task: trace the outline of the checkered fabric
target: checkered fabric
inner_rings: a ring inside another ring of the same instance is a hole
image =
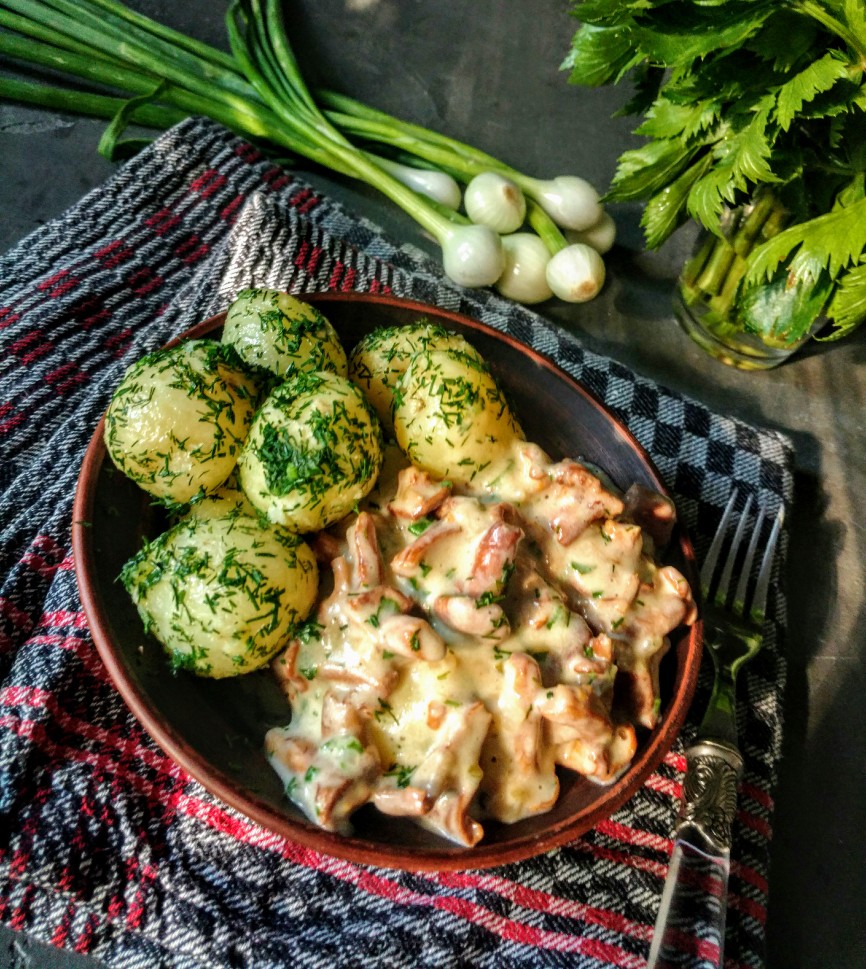
[[[724,417],[580,346],[579,340],[534,313],[485,292],[459,290],[422,253],[391,244],[372,224],[357,220],[217,125],[193,118],[167,133],[97,190],[0,259],[0,555],[0,921],[38,938],[122,967],[473,966],[638,967],[644,965],[666,870],[685,763],[683,751],[696,727],[691,722],[659,769],[623,809],[576,842],[535,859],[493,870],[430,874],[376,870],[319,855],[260,828],[209,794],[162,753],[128,711],[109,680],[88,634],[72,571],[70,531],[72,495],[85,446],[123,371],[131,362],[227,304],[241,286],[265,283],[298,292],[333,290],[385,291],[459,311],[519,338],[584,383],[623,419],[650,454],[671,489],[701,556],[734,486],[772,512],[792,498],[792,451],[783,436]],[[785,537],[770,596],[765,649],[743,676],[739,714],[746,765],[735,826],[726,960],[730,966],[762,966],[773,797],[782,726],[784,600],[780,584]],[[711,954],[697,937],[693,965],[702,965]],[[695,708],[700,709],[709,685],[705,670]]]

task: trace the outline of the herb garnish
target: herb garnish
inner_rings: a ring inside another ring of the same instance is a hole
[[[417,766],[393,764],[384,774],[385,777],[392,777],[396,779],[396,783],[399,788],[404,788],[408,787],[412,776]]]

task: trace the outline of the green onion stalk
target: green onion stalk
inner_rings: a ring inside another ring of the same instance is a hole
[[[528,212],[521,195],[518,225],[525,216],[551,256],[569,247],[559,227],[585,228],[599,217],[598,197],[584,181],[567,175],[546,183],[528,177],[475,148],[416,125],[407,124],[344,96],[327,93],[315,98],[305,84],[287,34],[280,0],[233,0],[225,17],[231,54],[216,49],[128,9],[118,0],[0,0],[0,52],[11,64],[37,68],[97,88],[89,91],[0,75],[0,98],[111,120],[98,149],[111,159],[141,148],[142,139],[122,141],[120,136],[130,123],[162,131],[189,115],[204,115],[261,144],[308,159],[315,164],[372,186],[405,211],[442,247],[445,273],[464,286],[493,285],[513,266],[516,244],[506,246],[491,226],[458,212],[460,189],[446,184],[453,179],[468,186],[490,171],[530,197]]]
[[[445,216],[417,192],[406,186],[365,153],[357,148],[324,117],[303,80],[283,24],[280,0],[251,0],[247,3],[234,0],[227,15],[230,42],[235,59],[258,95],[288,129],[327,155],[334,162],[329,166],[359,179],[376,188],[416,220],[442,246],[444,271],[455,281],[466,286],[491,285],[498,279],[504,265],[499,238],[486,227],[459,223]]]
[[[285,32],[279,0],[234,0],[226,14],[232,57],[128,10],[116,0],[1,0],[0,25],[15,33],[3,33],[1,49],[7,56],[135,95],[135,105],[116,121],[115,131],[132,119],[164,128],[176,122],[177,110],[209,116],[245,136],[274,143],[324,167],[362,181],[379,190],[416,220],[442,247],[445,272],[466,287],[493,284],[504,268],[500,239],[488,229],[449,218],[417,192],[405,186],[367,154],[357,149],[322,116],[304,83]],[[77,109],[71,98],[45,85],[41,91],[4,81],[0,94],[51,107],[105,116],[113,102],[82,97]],[[111,141],[102,146],[108,154],[114,149]]]

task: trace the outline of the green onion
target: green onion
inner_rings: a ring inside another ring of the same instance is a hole
[[[493,172],[507,177],[542,208],[561,227],[583,231],[600,220],[602,213],[597,193],[587,182],[574,176],[560,176],[546,181],[528,176],[487,153],[457,140],[396,118],[365,105],[349,97],[329,91],[321,91],[317,97],[330,111],[329,116],[343,130],[417,155],[425,161],[436,163],[467,181],[477,176]]]
[[[0,76],[0,98],[47,108],[80,112],[92,117],[111,118],[127,103],[124,99],[59,88]],[[149,104],[136,107],[130,120],[145,127],[161,129],[170,127],[188,116],[185,112],[170,107]]]
[[[444,271],[462,286],[482,286],[504,281],[499,290],[521,297],[508,280],[519,274],[524,246],[508,245],[508,261],[498,232],[517,221],[503,222],[494,214],[490,225],[482,225],[459,213],[460,186],[492,172],[529,197],[528,221],[552,255],[568,245],[556,223],[572,225],[550,206],[554,196],[571,209],[583,207],[581,229],[598,199],[586,184],[565,175],[547,183],[528,177],[478,149],[422,127],[399,120],[344,96],[326,92],[314,97],[304,81],[286,30],[280,0],[232,0],[226,15],[230,54],[169,28],[115,0],[0,0],[0,52],[13,67],[37,67],[77,82],[71,87],[0,77],[0,98],[111,120],[99,149],[110,158],[122,147],[139,147],[142,141],[120,142],[120,136],[129,123],[162,130],[190,115],[204,115],[284,156],[286,150],[337,173],[366,183],[398,205],[442,247]],[[563,189],[569,179],[582,185],[577,204]],[[526,301],[543,298],[547,291],[541,279]],[[538,250],[532,250],[532,261],[539,263]]]

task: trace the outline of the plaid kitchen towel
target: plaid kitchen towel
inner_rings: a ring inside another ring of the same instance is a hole
[[[327,290],[387,291],[467,314],[511,334],[551,358],[598,395],[634,431],[671,488],[701,556],[732,488],[737,487],[773,512],[792,497],[792,453],[783,436],[721,416],[581,347],[577,339],[535,314],[486,292],[457,289],[421,252],[392,246],[372,224],[359,221],[217,125],[191,119],[167,133],[62,217],[36,232],[0,260],[0,555],[0,919],[17,930],[122,967],[469,966],[643,966],[668,862],[691,722],[658,771],[623,809],[576,842],[535,859],[493,870],[433,875],[373,869],[318,855],[259,828],[209,794],[163,754],[129,713],[109,681],[88,633],[71,566],[70,527],[73,490],[86,443],[126,365],[228,303],[239,287],[267,283],[297,292]],[[781,729],[783,597],[780,585],[785,538],[770,595],[766,647],[744,675],[740,714],[746,765],[735,828],[727,950],[730,966],[762,966],[769,844]],[[696,939],[695,966],[709,953]]]

